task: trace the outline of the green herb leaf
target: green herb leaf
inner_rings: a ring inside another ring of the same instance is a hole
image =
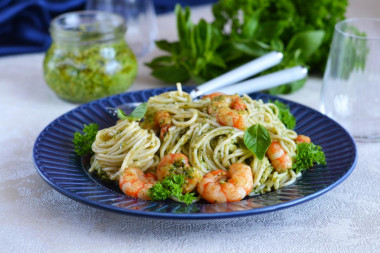
[[[130,117],[135,119],[139,119],[143,118],[147,110],[147,106],[148,106],[147,102],[145,102],[141,104],[134,109],[131,114]]]
[[[301,50],[301,55],[300,57],[306,61],[311,55],[315,53],[322,43],[325,34],[323,30],[319,30],[317,31],[311,31],[301,32],[294,35],[289,42],[287,46],[287,50],[286,51],[290,52],[299,49]]]
[[[183,194],[182,191],[182,186],[184,185],[185,181],[185,176],[181,174],[173,174],[156,183],[153,187],[149,189],[149,197],[153,200],[164,200],[171,197],[175,197],[181,202],[183,202],[187,204],[191,204],[196,198],[193,193],[189,193]]]
[[[171,66],[173,65],[173,61],[171,56],[161,56],[156,58],[149,63],[145,63],[145,65],[151,68],[157,68],[165,66]]]
[[[280,35],[284,32],[284,30],[288,24],[288,22],[287,21],[277,20],[269,20],[265,22],[262,22],[258,28],[257,32],[255,35],[255,37],[261,40],[266,41],[270,41],[275,39],[279,39]]]
[[[255,57],[257,57],[261,56],[270,51],[270,49],[269,45],[264,44],[257,41],[251,40],[247,40],[243,41],[237,41],[232,43],[232,44],[236,50],[240,51],[245,54]]]
[[[309,169],[310,168],[316,163],[317,164],[321,164],[325,165],[326,164],[325,155],[323,151],[322,150],[321,146],[313,144],[314,143],[300,143],[298,144],[297,145],[296,155],[293,161],[293,165],[292,169],[297,171],[298,172]]]
[[[77,154],[81,156],[88,154],[92,154],[93,152],[91,148],[92,144],[95,140],[97,133],[99,129],[99,125],[95,123],[91,123],[88,125],[85,124],[81,134],[79,131],[74,133],[73,143],[74,145],[74,149]]]
[[[162,66],[158,67],[155,67],[152,72],[151,74],[155,77],[160,79],[166,82],[167,83],[175,83],[179,82],[183,83],[189,80],[190,77],[188,73],[187,69],[182,66]]]
[[[144,117],[145,114],[147,110],[147,103],[145,102],[135,108],[130,115],[127,115],[120,109],[117,110],[117,114],[118,118],[122,120],[126,119],[131,120],[139,120]]]
[[[259,25],[259,12],[257,12],[252,15],[245,15],[244,18],[244,24],[241,31],[243,39],[244,38],[251,38],[254,36]]]
[[[161,49],[162,50],[172,53],[174,53],[178,52],[179,46],[178,42],[169,42],[166,40],[160,40],[155,42],[157,47]]]
[[[260,160],[262,160],[271,143],[271,139],[268,131],[265,127],[260,124],[254,124],[256,125],[250,127],[245,131],[244,136],[244,142],[246,147]]]
[[[292,113],[290,111],[288,106],[281,102],[277,100],[273,101],[275,102],[271,101],[268,102],[274,103],[277,107],[279,111],[278,117],[285,125],[288,129],[294,129],[294,128],[296,124],[296,120]]]

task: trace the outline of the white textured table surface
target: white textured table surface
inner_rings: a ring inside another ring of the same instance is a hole
[[[266,214],[240,218],[213,220],[164,220],[126,216],[96,209],[74,201],[53,190],[38,174],[33,166],[32,149],[35,139],[43,128],[57,117],[74,108],[76,106],[58,99],[46,85],[42,75],[42,66],[43,54],[33,54],[0,58],[0,190],[0,252],[108,252],[112,251],[133,252],[303,252],[380,252],[380,143],[374,144],[358,143],[359,159],[355,170],[344,182],[329,192],[313,200],[294,207]],[[309,79],[304,88],[286,98],[318,109],[321,78],[315,77]],[[348,16],[375,16],[380,8],[380,3],[375,0],[358,1],[354,0],[348,11]],[[131,90],[136,90],[162,86],[150,76],[148,69],[141,64],[157,54],[157,52],[140,60],[139,75]],[[160,37],[174,39],[176,35],[173,14],[159,17]],[[209,17],[209,7],[193,9],[194,18]]]

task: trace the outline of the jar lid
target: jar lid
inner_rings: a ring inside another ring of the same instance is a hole
[[[66,13],[58,16],[52,20],[50,27],[50,32],[53,38],[56,39],[77,42],[86,42],[102,40],[108,40],[124,34],[126,30],[126,23],[123,17],[115,13],[100,11],[92,11],[89,10],[85,11],[79,11]]]

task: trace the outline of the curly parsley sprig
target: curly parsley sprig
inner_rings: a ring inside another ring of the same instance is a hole
[[[73,144],[74,144],[74,148],[76,153],[81,156],[89,154],[92,154],[93,152],[91,148],[93,142],[95,141],[96,135],[99,129],[99,125],[95,123],[91,123],[88,125],[84,124],[84,128],[83,128],[82,132],[83,133],[79,132],[74,133]]]
[[[179,202],[183,202],[187,204],[191,204],[196,198],[193,193],[189,193],[183,194],[182,191],[182,187],[185,183],[185,179],[184,175],[178,174],[179,175],[174,174],[165,178],[161,181],[156,183],[153,187],[149,189],[149,197],[153,200],[164,200],[168,198],[173,197],[177,198]]]
[[[293,165],[292,169],[297,171],[298,172],[306,170],[310,168],[315,164],[321,165],[319,164],[325,165],[326,163],[325,155],[323,151],[322,150],[321,146],[313,144],[314,143],[299,143],[298,145],[297,143],[296,157],[294,158]]]

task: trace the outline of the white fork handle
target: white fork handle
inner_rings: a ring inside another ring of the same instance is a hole
[[[234,85],[219,89],[216,91],[222,92],[228,94],[237,94],[241,95],[245,93],[250,93],[259,91],[267,89],[284,84],[289,83],[306,78],[308,72],[307,68],[300,66],[293,67],[283,70],[245,81]]]
[[[279,52],[271,52],[254,60],[234,69],[215,78],[197,87],[192,91],[191,90],[190,95],[193,99],[210,91],[219,89],[219,88],[236,83],[249,77],[252,76],[280,63],[283,57],[283,54]]]

